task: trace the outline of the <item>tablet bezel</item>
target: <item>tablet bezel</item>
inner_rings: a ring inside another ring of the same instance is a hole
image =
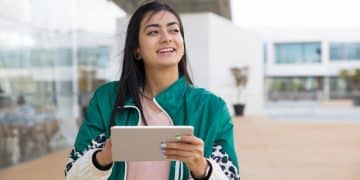
[[[112,155],[113,161],[162,161],[166,160],[161,151],[160,143],[171,141],[176,141],[176,136],[181,135],[193,135],[193,131],[194,131],[192,126],[112,126],[111,129]]]

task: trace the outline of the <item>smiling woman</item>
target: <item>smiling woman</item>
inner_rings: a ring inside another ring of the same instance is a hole
[[[193,179],[210,179],[214,180],[233,179],[239,179],[238,163],[233,140],[233,126],[231,117],[223,100],[206,90],[194,86],[187,70],[187,60],[183,26],[181,20],[176,12],[166,4],[157,1],[153,1],[138,8],[131,18],[127,29],[122,70],[120,81],[110,82],[98,88],[89,104],[84,121],[79,130],[74,147],[70,154],[65,173],[67,179],[115,179],[140,180],[153,179],[161,180],[170,179],[176,180]],[[112,155],[110,128],[115,125],[126,126],[166,126],[189,125],[194,127],[194,135],[185,135],[177,136],[175,141],[160,143],[159,148],[167,161],[121,161],[113,162]]]
[[[143,60],[145,69],[160,69],[165,67],[168,72],[177,73],[177,65],[184,53],[184,41],[182,36],[180,32],[180,26],[176,16],[171,13],[167,11],[162,11],[157,13],[150,12],[146,14],[140,25],[139,40],[139,46],[136,51]],[[155,71],[149,71],[152,72],[157,72]]]

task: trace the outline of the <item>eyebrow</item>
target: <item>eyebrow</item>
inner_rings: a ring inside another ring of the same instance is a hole
[[[147,25],[144,29],[145,30],[150,27],[155,27],[159,28],[161,26],[158,24],[151,24]],[[170,23],[167,23],[166,27],[167,25],[167,27],[178,24],[177,22],[168,22]]]

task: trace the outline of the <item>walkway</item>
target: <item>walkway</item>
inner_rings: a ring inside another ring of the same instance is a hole
[[[241,168],[240,169],[242,180],[301,180],[305,179],[312,180],[360,180],[360,123],[352,122],[310,122],[306,123],[298,122],[276,122],[258,118],[246,117],[248,118],[235,118],[236,144]],[[32,180],[49,179],[56,180],[64,179],[63,168],[65,163],[68,150],[62,150],[36,160],[32,161],[7,169],[0,171],[0,180]]]

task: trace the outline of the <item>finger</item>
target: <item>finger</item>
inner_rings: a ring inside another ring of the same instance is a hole
[[[190,157],[180,156],[173,155],[171,156],[166,156],[166,159],[171,160],[179,160],[185,162],[189,167],[189,164],[193,164],[195,158],[194,157]]]
[[[180,136],[179,140],[176,142],[179,142],[191,144],[203,145],[204,144],[202,139],[195,137],[197,136],[184,135],[182,136]]]
[[[188,158],[187,157],[177,156],[166,156],[166,159],[173,160],[178,160],[183,162],[187,162],[188,160]]]
[[[171,152],[163,154],[165,155],[166,159],[172,159],[181,160],[185,162],[191,162],[202,157],[203,156],[195,153],[183,152]]]
[[[167,149],[164,154],[166,156],[174,156],[187,157],[191,157],[196,158],[200,156],[201,156],[200,153],[186,151],[180,150],[171,149]]]
[[[188,144],[186,143],[176,142],[172,142],[170,143],[166,143],[166,148],[164,149],[175,150],[179,150],[191,152],[202,152],[203,150],[203,146],[199,145]]]

